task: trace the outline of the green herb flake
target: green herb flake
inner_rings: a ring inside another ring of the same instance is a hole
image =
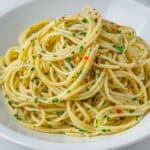
[[[76,35],[73,31],[72,35],[75,37]]]
[[[99,119],[96,119],[96,123],[97,125],[99,121],[97,120]]]
[[[88,20],[85,18],[83,18],[82,21],[84,23],[88,23]]]
[[[117,45],[113,45],[113,49],[114,47],[117,51],[118,49],[118,52],[123,53],[123,52],[125,48],[125,46],[123,45],[121,46]]]
[[[43,50],[40,52],[45,53],[47,53]]]
[[[79,48],[79,51],[82,51],[84,47],[83,46],[82,44]]]
[[[82,129],[78,129],[79,131],[83,133],[84,132],[86,132],[86,130]]]
[[[136,116],[136,121],[139,121],[141,117],[140,115],[138,116]]]
[[[6,98],[8,98],[8,95],[6,94],[3,96]]]
[[[126,110],[130,113],[132,113],[136,111],[133,109],[128,109],[130,110]]]
[[[111,130],[109,129],[101,129],[102,132],[111,132]]]
[[[98,79],[100,77],[100,73],[96,73],[96,78]]]
[[[36,104],[38,102],[38,98],[35,98],[34,101]]]
[[[79,75],[82,73],[82,70],[81,69],[80,71],[76,73]]]
[[[110,22],[111,25],[114,25],[116,23]]]
[[[130,32],[127,34],[130,36],[132,36],[132,33]]]
[[[31,71],[34,71],[36,69],[33,67],[32,66]]]
[[[106,125],[110,118],[107,114],[106,116],[105,114],[104,119],[103,125]]]
[[[98,127],[98,124],[99,122],[97,118],[95,121],[95,127]]]
[[[34,76],[31,80],[33,82],[35,80]]]
[[[62,111],[58,112],[56,112],[56,115],[60,116],[63,115],[64,112]]]
[[[34,59],[37,57],[34,55],[31,57]]]
[[[133,97],[132,100],[134,101],[138,100],[137,97]]]
[[[110,118],[108,115],[105,115],[104,118],[108,121]]]
[[[58,102],[59,99],[56,97],[52,99],[53,104],[54,103]]]
[[[123,32],[121,30],[117,30],[117,33],[120,34]]]
[[[71,54],[75,54],[74,50],[73,52],[72,50]]]
[[[80,35],[85,36],[86,36],[87,33],[85,32],[80,32]]]
[[[8,103],[11,107],[12,104],[12,101],[10,100],[9,99]]]
[[[66,44],[65,42],[62,48],[65,49],[66,48]]]
[[[21,120],[21,119],[18,114],[14,114],[14,116],[17,120]]]
[[[48,72],[43,73],[46,75],[48,75]]]
[[[72,59],[68,57],[68,58],[65,59],[70,66],[71,68],[75,68],[74,67],[72,63]]]
[[[55,55],[54,53],[53,57],[57,57],[56,53]]]
[[[65,68],[68,72],[70,71],[68,67],[66,65]]]
[[[96,78],[97,80],[100,76],[100,74],[99,70],[96,70]]]
[[[67,93],[70,93],[72,91],[68,90],[67,89]]]
[[[90,90],[89,87],[86,87],[84,91],[85,92],[89,91]]]

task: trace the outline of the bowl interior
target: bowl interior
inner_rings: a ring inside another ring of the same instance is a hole
[[[4,54],[8,48],[17,44],[19,34],[29,25],[46,18],[54,18],[59,17],[65,14],[71,14],[79,11],[83,6],[90,5],[94,7],[99,10],[102,16],[113,21],[117,22],[121,24],[128,25],[134,27],[139,35],[140,35],[145,39],[150,42],[150,29],[149,31],[150,18],[149,14],[150,10],[144,6],[129,0],[124,1],[114,0],[116,1],[111,0],[107,1],[101,0],[59,0],[37,0],[23,5],[11,11],[0,17],[0,27],[1,25],[0,32],[1,33],[0,40],[0,54]],[[9,129],[14,131],[16,133],[22,134],[28,137],[41,140],[54,142],[71,143],[82,142],[80,143],[87,142],[94,142],[98,141],[103,145],[107,145],[108,141],[112,141],[115,139],[116,142],[120,140],[128,142],[129,141],[128,137],[130,137],[131,142],[133,137],[134,141],[136,138],[136,134],[142,134],[144,129],[145,131],[149,129],[148,125],[147,125],[150,120],[150,115],[147,115],[143,120],[143,121],[134,127],[124,132],[117,134],[109,136],[102,136],[90,138],[70,137],[70,136],[55,134],[50,134],[35,132],[29,129],[27,129],[21,126],[12,118],[8,112],[6,107],[1,96],[0,107],[0,128],[5,126],[5,129]],[[112,143],[109,143],[109,148]]]

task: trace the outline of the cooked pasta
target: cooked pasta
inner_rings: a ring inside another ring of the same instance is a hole
[[[19,46],[8,49],[5,55],[0,57],[0,85],[6,102],[11,113],[20,123],[26,127],[43,132],[54,133],[62,133],[75,136],[86,136],[107,135],[123,131],[133,126],[139,122],[149,110],[150,102],[150,49],[148,45],[143,39],[138,36],[133,28],[126,26],[122,26],[102,18],[96,10],[89,7],[84,7],[79,13],[72,15],[67,15],[55,20],[47,19],[32,25],[25,30],[21,35],[19,39]]]

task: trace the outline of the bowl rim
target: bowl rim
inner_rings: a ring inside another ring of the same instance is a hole
[[[136,143],[150,136],[150,133],[147,131],[150,131],[150,127],[148,124],[144,126],[144,129],[139,130],[138,129],[137,135],[141,135],[139,136],[133,136],[135,137],[130,139],[130,135],[131,137],[132,133],[126,134],[126,136],[123,136],[123,134],[120,134],[120,138],[114,138],[110,140],[112,141],[103,141],[103,143],[101,142],[95,141],[91,143],[92,142],[78,143],[80,142],[72,143],[62,143],[46,141],[38,139],[35,139],[14,131],[13,130],[8,128],[1,124],[0,125],[0,137],[1,137],[13,143],[18,144],[22,146],[34,149],[41,150],[41,148],[44,150],[48,150],[50,146],[55,148],[55,150],[65,149],[68,150],[71,148],[71,150],[82,149],[83,149],[83,145],[88,150],[90,150],[94,148],[96,150],[100,148],[107,149],[111,149],[122,148]],[[23,0],[21,1],[20,1],[14,5],[8,7],[3,10],[4,11],[0,13],[0,19],[8,13],[14,10],[19,7],[23,6],[23,5],[31,3],[37,0]],[[144,8],[145,8],[150,11],[150,7],[146,6],[143,4],[134,0],[130,1],[131,0],[126,0],[127,2],[132,3],[136,5],[141,6]],[[116,144],[111,144],[113,143],[118,143]],[[142,134],[140,131],[142,130]]]

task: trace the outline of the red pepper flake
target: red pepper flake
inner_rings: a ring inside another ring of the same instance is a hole
[[[122,113],[124,111],[122,109],[118,108],[116,110],[117,113]]]
[[[66,16],[62,16],[61,19],[64,19],[65,17]]]
[[[43,56],[40,54],[38,54],[38,57],[41,58]]]
[[[117,28],[122,28],[124,26],[120,25],[117,25]]]
[[[82,58],[86,61],[90,58],[88,56],[84,56],[84,58]]]
[[[77,65],[79,61],[75,60],[74,63],[75,64]]]
[[[30,87],[28,86],[25,88],[30,89]]]
[[[80,59],[78,58],[77,57],[74,61],[74,64],[78,65],[77,64],[79,63]]]
[[[115,32],[115,29],[112,29],[113,32]]]
[[[36,106],[40,109],[42,109],[44,107],[40,104],[39,104]]]
[[[96,18],[94,20],[97,24],[97,18]]]

